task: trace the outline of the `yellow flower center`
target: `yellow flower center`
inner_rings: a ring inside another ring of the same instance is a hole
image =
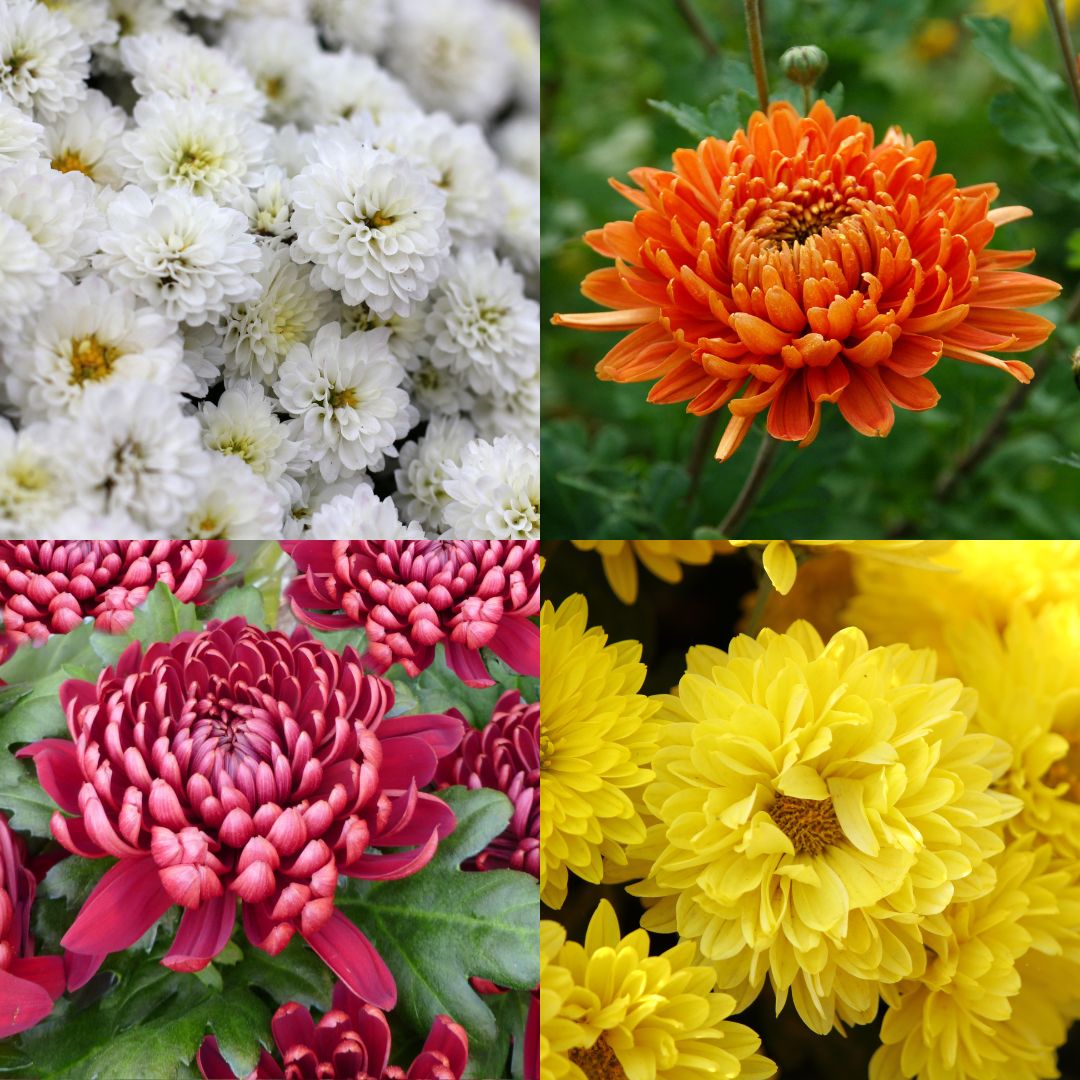
[[[585,1074],[587,1080],[627,1080],[627,1074],[606,1039],[605,1035],[601,1034],[593,1045],[587,1049],[579,1048],[570,1048],[569,1053],[570,1060]]]
[[[790,191],[780,192],[754,223],[750,231],[769,245],[798,242],[802,243],[857,212],[851,201],[864,193],[853,177],[845,177],[838,188],[831,181],[826,186],[815,180],[804,177],[797,181]]]
[[[214,162],[214,155],[204,147],[192,144],[182,149],[178,155],[175,169],[178,176],[191,178],[202,177]]]
[[[280,97],[284,88],[284,78],[281,76],[268,76],[262,80],[262,89],[267,98],[272,99],[276,99]]]
[[[52,168],[63,173],[72,172],[80,172],[87,176],[92,178],[92,171],[91,166],[84,162],[77,152],[70,149],[61,153],[51,161]]]
[[[1063,758],[1053,763],[1045,774],[1044,782],[1054,788],[1063,783],[1068,785],[1063,794],[1066,799],[1075,802],[1080,802],[1080,732],[1056,732],[1068,741],[1068,749]]]
[[[341,389],[334,389],[331,393],[328,401],[334,410],[347,407],[352,408],[357,406],[358,402],[358,398],[354,388],[349,387]]]
[[[820,855],[830,846],[839,843],[845,839],[830,798],[819,800],[804,799],[778,794],[773,804],[768,811],[776,824],[792,841],[796,854]]]
[[[540,737],[540,766],[542,772],[547,770],[555,753],[555,746],[553,740],[547,735],[541,732]]]
[[[102,344],[94,335],[71,340],[71,366],[70,383],[80,385],[88,381],[100,381],[111,374],[116,361],[122,354],[118,348]]]
[[[384,228],[392,224],[396,221],[395,217],[385,214],[381,210],[377,210],[373,215],[364,219],[369,228]]]

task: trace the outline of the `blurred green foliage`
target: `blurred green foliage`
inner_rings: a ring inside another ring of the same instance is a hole
[[[597,381],[592,367],[620,336],[558,329],[546,324],[553,312],[594,309],[577,291],[582,276],[604,262],[579,241],[582,231],[629,215],[630,206],[606,183],[637,165],[668,166],[672,149],[693,143],[702,127],[724,137],[754,108],[740,0],[696,0],[695,6],[720,53],[710,57],[672,0],[544,0],[543,19],[543,368],[545,537],[683,537],[716,526],[740,489],[756,452],[759,434],[752,434],[732,462],[711,461],[719,431],[704,443],[702,421],[673,406],[648,405],[646,384],[619,385]],[[954,173],[962,184],[994,180],[1001,188],[1000,206],[1017,203],[1033,208],[1035,217],[1010,225],[996,246],[1038,249],[1034,271],[1064,283],[1066,298],[1076,289],[1080,256],[1080,123],[1059,72],[1061,62],[1049,29],[1022,43],[1006,41],[1003,24],[965,20],[974,5],[952,0],[766,0],[766,50],[772,96],[801,100],[801,90],[784,80],[776,60],[790,45],[814,43],[827,51],[830,65],[819,89],[868,120],[881,135],[891,123],[938,144],[938,170]],[[785,444],[756,507],[741,529],[742,535],[857,538],[882,536],[906,525],[910,535],[983,538],[1080,536],[1080,397],[1068,361],[1080,338],[1076,327],[1060,327],[1048,344],[1050,367],[1027,392],[993,451],[942,502],[933,492],[940,473],[977,438],[1012,385],[999,371],[943,360],[932,374],[942,402],[926,414],[899,411],[888,439],[861,438],[828,408],[817,441],[804,451]],[[700,490],[691,499],[689,463],[699,442],[705,454]],[[1066,299],[1046,306],[1043,313],[1060,322]]]

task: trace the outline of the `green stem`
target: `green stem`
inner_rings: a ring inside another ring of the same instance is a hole
[[[736,534],[761,492],[765,480],[774,462],[780,442],[763,432],[762,442],[752,467],[741,491],[720,525],[720,531],[725,538]]]
[[[762,33],[761,0],[744,0],[746,17],[748,43],[761,110],[767,112],[769,104],[769,93]]]
[[[676,8],[700,43],[707,56],[713,58],[719,56],[719,47],[701,18],[691,0],[674,0]]]
[[[1077,54],[1072,42],[1068,21],[1063,0],[1045,0],[1050,21],[1054,29],[1066,70],[1066,75],[1078,113],[1080,113],[1080,69],[1077,62]]]

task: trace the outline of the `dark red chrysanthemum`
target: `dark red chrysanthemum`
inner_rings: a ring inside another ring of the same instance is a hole
[[[272,1031],[281,1061],[265,1051],[247,1080],[395,1080],[460,1080],[468,1060],[468,1038],[463,1028],[444,1014],[436,1017],[422,1051],[408,1069],[389,1065],[391,1034],[385,1015],[377,1008],[365,1004],[340,983],[334,989],[332,1008],[315,1023],[309,1011],[293,1001],[278,1009],[272,1021]],[[236,1080],[235,1074],[221,1054],[215,1038],[206,1038],[196,1059],[205,1080]]]
[[[517,691],[508,691],[499,698],[490,721],[482,730],[473,729],[462,717],[464,736],[458,750],[441,762],[435,779],[439,789],[459,784],[471,789],[484,787],[503,791],[512,802],[513,812],[509,826],[481,852],[464,864],[466,869],[485,870],[508,868],[528,872],[539,879],[539,794],[540,772],[539,734],[540,714],[539,704],[525,704]]]
[[[286,591],[297,617],[313,627],[330,630],[361,626],[367,634],[369,664],[380,672],[399,662],[412,677],[432,663],[436,644],[444,643],[448,665],[470,686],[483,687],[493,685],[479,650],[486,646],[519,673],[539,676],[539,630],[530,617],[538,614],[540,566],[537,541],[340,541],[330,542],[295,541],[282,543],[302,573]]]
[[[54,1001],[63,993],[65,981],[62,957],[34,957],[30,935],[30,915],[36,889],[34,876],[25,865],[25,847],[21,839],[12,832],[5,818],[0,815],[0,1038],[5,1038],[28,1029],[50,1014]]]
[[[5,656],[29,640],[39,645],[53,633],[68,633],[90,616],[98,629],[112,633],[124,632],[133,622],[133,609],[144,601],[157,582],[162,581],[181,601],[200,603],[207,599],[208,585],[231,565],[233,558],[225,541],[177,540],[10,540],[0,541],[0,597],[4,634],[0,644]]]
[[[226,945],[240,900],[246,934],[256,946],[276,955],[298,931],[345,983],[365,1000],[389,1008],[397,997],[393,978],[369,941],[333,904],[339,874],[368,879],[399,879],[423,867],[455,824],[453,812],[439,798],[418,791],[432,781],[440,758],[453,751],[461,739],[460,721],[450,716],[387,717],[395,696],[388,681],[364,673],[360,658],[351,647],[339,655],[299,629],[293,636],[259,630],[238,618],[143,648],[136,641],[93,683],[70,679],[59,691],[73,742],[47,738],[19,752],[34,758],[41,784],[64,813],[53,814],[52,833],[69,851],[86,857],[117,856],[61,942],[73,955],[68,983],[81,986],[110,952],[130,947],[174,902],[186,909],[164,964],[180,971],[200,970]],[[371,848],[396,849],[390,854],[366,853]]]

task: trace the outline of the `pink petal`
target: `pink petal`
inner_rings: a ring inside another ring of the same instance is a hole
[[[196,1055],[196,1060],[203,1077],[207,1080],[237,1080],[236,1076],[221,1054],[216,1039],[212,1036],[207,1036]]]
[[[456,716],[441,714],[388,717],[380,721],[378,727],[379,739],[384,742],[402,736],[416,736],[425,740],[440,758],[445,757],[458,747],[464,734],[463,721]]]
[[[78,793],[84,781],[75,746],[70,740],[50,738],[41,740],[18,751],[16,757],[33,759],[40,784],[53,801],[64,811],[71,814],[79,814]]]
[[[439,763],[435,752],[425,740],[411,736],[405,736],[384,742],[384,757],[379,769],[379,783],[386,790],[407,790],[414,781],[418,788],[426,786],[434,776]]]
[[[314,1047],[316,1042],[316,1028],[310,1013],[307,1009],[295,1002],[288,1002],[279,1008],[272,1018],[271,1027],[277,1047],[284,1056],[289,1049],[298,1046]]]
[[[37,984],[18,977],[3,970],[0,974],[0,1038],[5,1038],[31,1028],[51,1013],[54,1001],[47,991]]]
[[[434,828],[441,839],[447,837],[456,828],[456,818],[451,808],[440,799],[425,793],[417,795],[416,803],[407,821],[384,832],[380,831],[372,837],[372,845],[376,847],[395,847],[423,843]]]
[[[107,953],[97,954],[84,954],[65,950],[64,959],[64,966],[66,973],[68,990],[74,991],[87,984],[97,972],[107,957]]]
[[[396,986],[392,975],[370,941],[343,913],[335,909],[331,917],[318,931],[306,936],[308,943],[339,978],[361,999],[383,1009],[392,1009],[397,999]]]
[[[466,685],[476,688],[485,688],[494,685],[494,681],[490,676],[478,651],[463,646],[456,642],[448,641],[445,646],[447,663],[450,667]]]
[[[153,859],[148,856],[138,859],[122,860],[107,871],[84,903],[75,921],[61,940],[62,945],[75,953],[106,954],[127,948],[140,938],[172,905],[173,901],[162,887]]]
[[[185,910],[171,947],[162,960],[163,964],[175,971],[190,972],[202,970],[226,945],[231,935],[235,921],[236,909],[236,898],[226,893],[204,903],[199,907]]]
[[[515,618],[505,618],[500,621],[498,631],[487,646],[510,667],[521,674],[533,677],[540,677],[540,628],[533,622],[527,619]]]
[[[431,859],[436,851],[439,837],[438,832],[433,831],[424,846],[413,851],[406,851],[383,855],[365,855],[346,866],[339,867],[341,873],[351,877],[369,880],[393,880],[406,877],[423,868]]]
[[[46,991],[54,1001],[64,993],[66,982],[63,958],[58,956],[14,958],[7,969],[12,975],[36,984]]]

